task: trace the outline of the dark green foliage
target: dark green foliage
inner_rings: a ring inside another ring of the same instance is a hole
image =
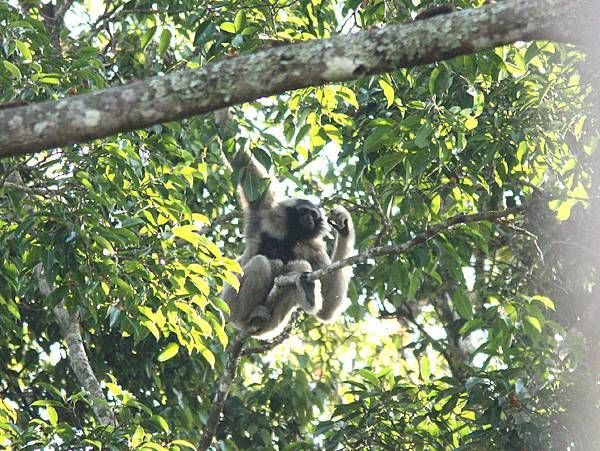
[[[580,434],[573,405],[597,419],[598,407],[584,382],[594,371],[593,360],[573,327],[598,297],[598,258],[593,210],[599,199],[597,140],[586,100],[589,89],[577,72],[583,56],[568,47],[535,41],[345,84],[310,88],[244,105],[232,111],[244,139],[224,140],[209,115],[25,157],[0,160],[0,444],[20,449],[59,448],[184,448],[199,440],[225,359],[228,337],[218,292],[239,268],[234,258],[242,249],[240,220],[233,219],[202,230],[207,223],[237,209],[234,184],[243,174],[230,174],[222,156],[245,146],[280,178],[287,193],[317,198],[326,209],[339,202],[351,210],[358,232],[358,252],[379,245],[400,243],[453,215],[529,205],[523,217],[458,226],[406,253],[355,266],[350,307],[337,323],[323,326],[306,317],[287,341],[270,352],[243,357],[216,436],[224,449],[565,449],[569,445],[590,450],[596,439]],[[101,2],[74,2],[60,31],[61,49],[53,44],[52,23],[41,13],[41,1],[0,2],[0,103],[33,102],[66,97],[255,51],[260,48],[409,20],[417,12],[413,1],[228,1],[113,1],[105,11],[86,9]],[[115,429],[100,426],[69,364],[52,309],[61,302],[79,315],[89,360],[120,423]],[[54,292],[44,298],[33,271],[40,264]],[[245,177],[246,190],[259,197],[265,182]],[[458,8],[478,7],[483,1],[456,0]],[[444,3],[422,0],[420,8]]]

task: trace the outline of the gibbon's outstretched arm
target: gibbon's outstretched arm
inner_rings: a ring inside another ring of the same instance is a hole
[[[322,279],[322,289],[323,305],[321,310],[317,312],[317,317],[324,322],[330,322],[335,320],[343,311],[347,306],[347,293],[349,282],[352,276],[352,269],[349,267],[345,267],[327,276]],[[331,255],[331,261],[335,261],[343,259],[349,256],[353,251],[355,243],[355,233],[352,219],[348,211],[340,206],[336,206],[329,215],[329,223],[336,229],[337,233],[334,249]],[[331,262],[324,262],[323,266],[327,265]]]

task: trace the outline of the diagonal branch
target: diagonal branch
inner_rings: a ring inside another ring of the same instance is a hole
[[[521,40],[558,37],[553,33],[564,31],[576,37],[585,32],[588,39],[598,36],[597,26],[586,26],[597,17],[596,0],[507,0],[478,8],[465,10],[404,24],[396,24],[352,34],[282,46],[219,61],[193,70],[186,70],[92,93],[46,102],[0,110],[0,156],[29,153],[108,136],[121,132],[143,128],[157,123],[175,120],[299,88],[355,79],[387,72],[403,67],[412,67],[484,50]]]
[[[526,208],[522,206],[496,211],[490,211],[466,215],[462,213],[452,217],[441,223],[434,225],[407,241],[399,244],[389,245],[371,248],[364,252],[344,259],[333,262],[329,265],[307,274],[303,275],[307,280],[312,281],[323,278],[323,277],[344,267],[361,263],[374,257],[390,255],[396,255],[407,252],[418,245],[423,243],[440,234],[458,225],[483,221],[493,221],[523,212]],[[276,286],[282,287],[295,284],[297,275],[284,275],[276,278],[275,281]]]
[[[67,309],[63,300],[53,308],[53,310],[63,336],[67,345],[68,355],[70,364],[79,382],[84,389],[91,397],[91,405],[95,415],[99,422],[105,426],[111,425],[115,426],[117,423],[112,411],[107,407],[105,398],[99,382],[94,373],[89,362],[82,339],[78,314],[70,314]],[[38,281],[38,285],[41,293],[46,297],[50,296],[53,290],[51,289],[45,276],[42,265],[38,264],[34,269],[34,273]]]

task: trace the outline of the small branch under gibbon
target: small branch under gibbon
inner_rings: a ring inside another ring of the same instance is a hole
[[[211,444],[221,419],[221,415],[232,384],[236,375],[237,365],[247,340],[253,331],[243,330],[236,335],[229,349],[229,354],[225,369],[219,381],[218,388],[211,406],[207,422],[201,439],[198,445],[198,450],[207,450]]]
[[[219,424],[224,405],[236,375],[237,365],[242,355],[265,352],[273,348],[287,339],[298,317],[298,312],[294,312],[292,318],[282,333],[267,343],[260,347],[243,350],[248,339],[259,330],[259,327],[249,327],[238,332],[229,349],[229,355],[225,366],[225,370],[219,380],[218,388],[211,406],[207,422],[202,437],[198,446],[198,450],[206,450],[210,447]],[[267,299],[265,304],[268,309],[272,309],[273,304],[277,297],[272,295],[275,289]]]

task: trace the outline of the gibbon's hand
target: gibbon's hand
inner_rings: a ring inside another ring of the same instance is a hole
[[[350,214],[344,207],[340,206],[335,206],[328,215],[328,222],[337,232],[343,236],[348,236],[349,232],[349,227],[351,222],[351,218]]]

